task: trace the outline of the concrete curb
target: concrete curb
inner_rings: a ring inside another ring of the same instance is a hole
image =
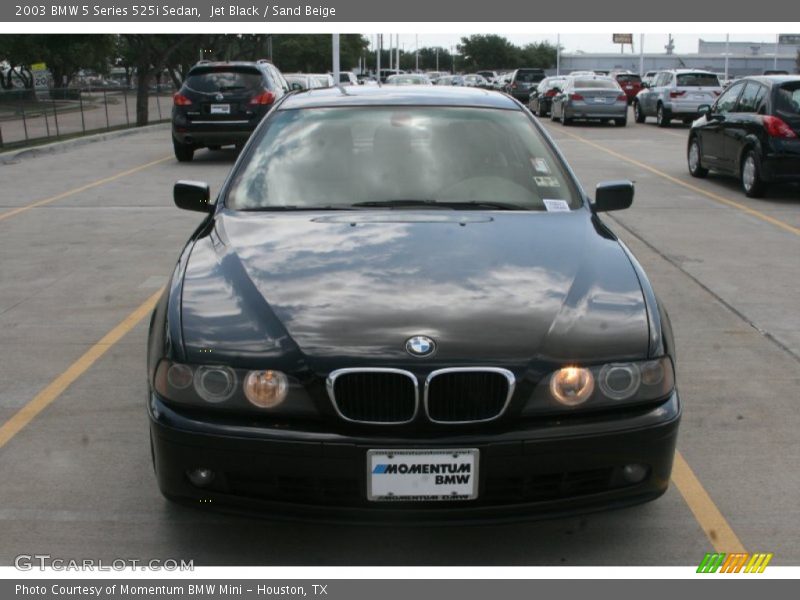
[[[64,152],[72,148],[98,142],[160,129],[167,129],[171,126],[169,122],[165,122],[141,127],[132,127],[124,129],[79,137],[72,139],[0,153],[0,164],[13,164],[23,160],[56,153]]]

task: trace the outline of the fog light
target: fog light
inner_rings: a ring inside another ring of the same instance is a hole
[[[594,378],[591,372],[587,369],[579,367],[566,367],[557,371],[552,375],[549,388],[552,395],[559,403],[569,406],[575,406],[583,403],[590,397],[594,389]]]
[[[189,480],[194,486],[202,488],[210,485],[215,480],[215,473],[213,470],[206,468],[195,468],[197,469],[190,470],[186,473]]]
[[[641,482],[647,476],[648,468],[646,465],[634,463],[632,464],[625,465],[622,470],[623,476],[626,481],[633,483]]]
[[[278,371],[266,370],[268,371],[252,371],[248,373],[244,383],[244,392],[247,399],[254,405],[260,408],[272,408],[282,403],[287,395],[288,389],[288,380],[285,374]]]

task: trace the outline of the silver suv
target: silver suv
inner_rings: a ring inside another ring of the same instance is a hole
[[[716,74],[712,72],[693,69],[678,69],[658,72],[651,86],[639,92],[633,102],[634,115],[637,123],[644,123],[647,117],[654,116],[659,127],[668,127],[672,119],[679,119],[688,124],[700,117],[699,106],[705,104],[712,105],[723,90]]]

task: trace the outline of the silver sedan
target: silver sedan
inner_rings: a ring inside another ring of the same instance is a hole
[[[613,120],[616,125],[623,126],[627,124],[628,103],[626,94],[615,80],[609,77],[599,77],[568,77],[561,93],[557,94],[552,101],[551,120],[559,120],[565,125],[570,125],[574,119]]]

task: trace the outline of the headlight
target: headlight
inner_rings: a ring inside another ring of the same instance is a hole
[[[160,397],[172,403],[210,409],[222,409],[247,412],[273,413],[285,416],[318,417],[319,413],[300,382],[277,370],[254,370],[238,369],[223,365],[190,365],[173,362],[162,358],[156,369],[153,386]]]
[[[522,412],[523,416],[561,412],[578,409],[600,409],[664,399],[674,390],[674,368],[669,356],[646,361],[612,363],[592,366],[566,366],[542,378]]]
[[[594,390],[594,378],[590,370],[584,368],[571,366],[560,369],[551,375],[549,387],[551,394],[555,400],[564,405],[571,406],[576,406],[585,402],[592,394]]]
[[[202,399],[210,403],[216,403],[230,399],[235,391],[237,382],[236,373],[228,367],[206,366],[199,366],[195,372],[193,381],[195,390]]]

